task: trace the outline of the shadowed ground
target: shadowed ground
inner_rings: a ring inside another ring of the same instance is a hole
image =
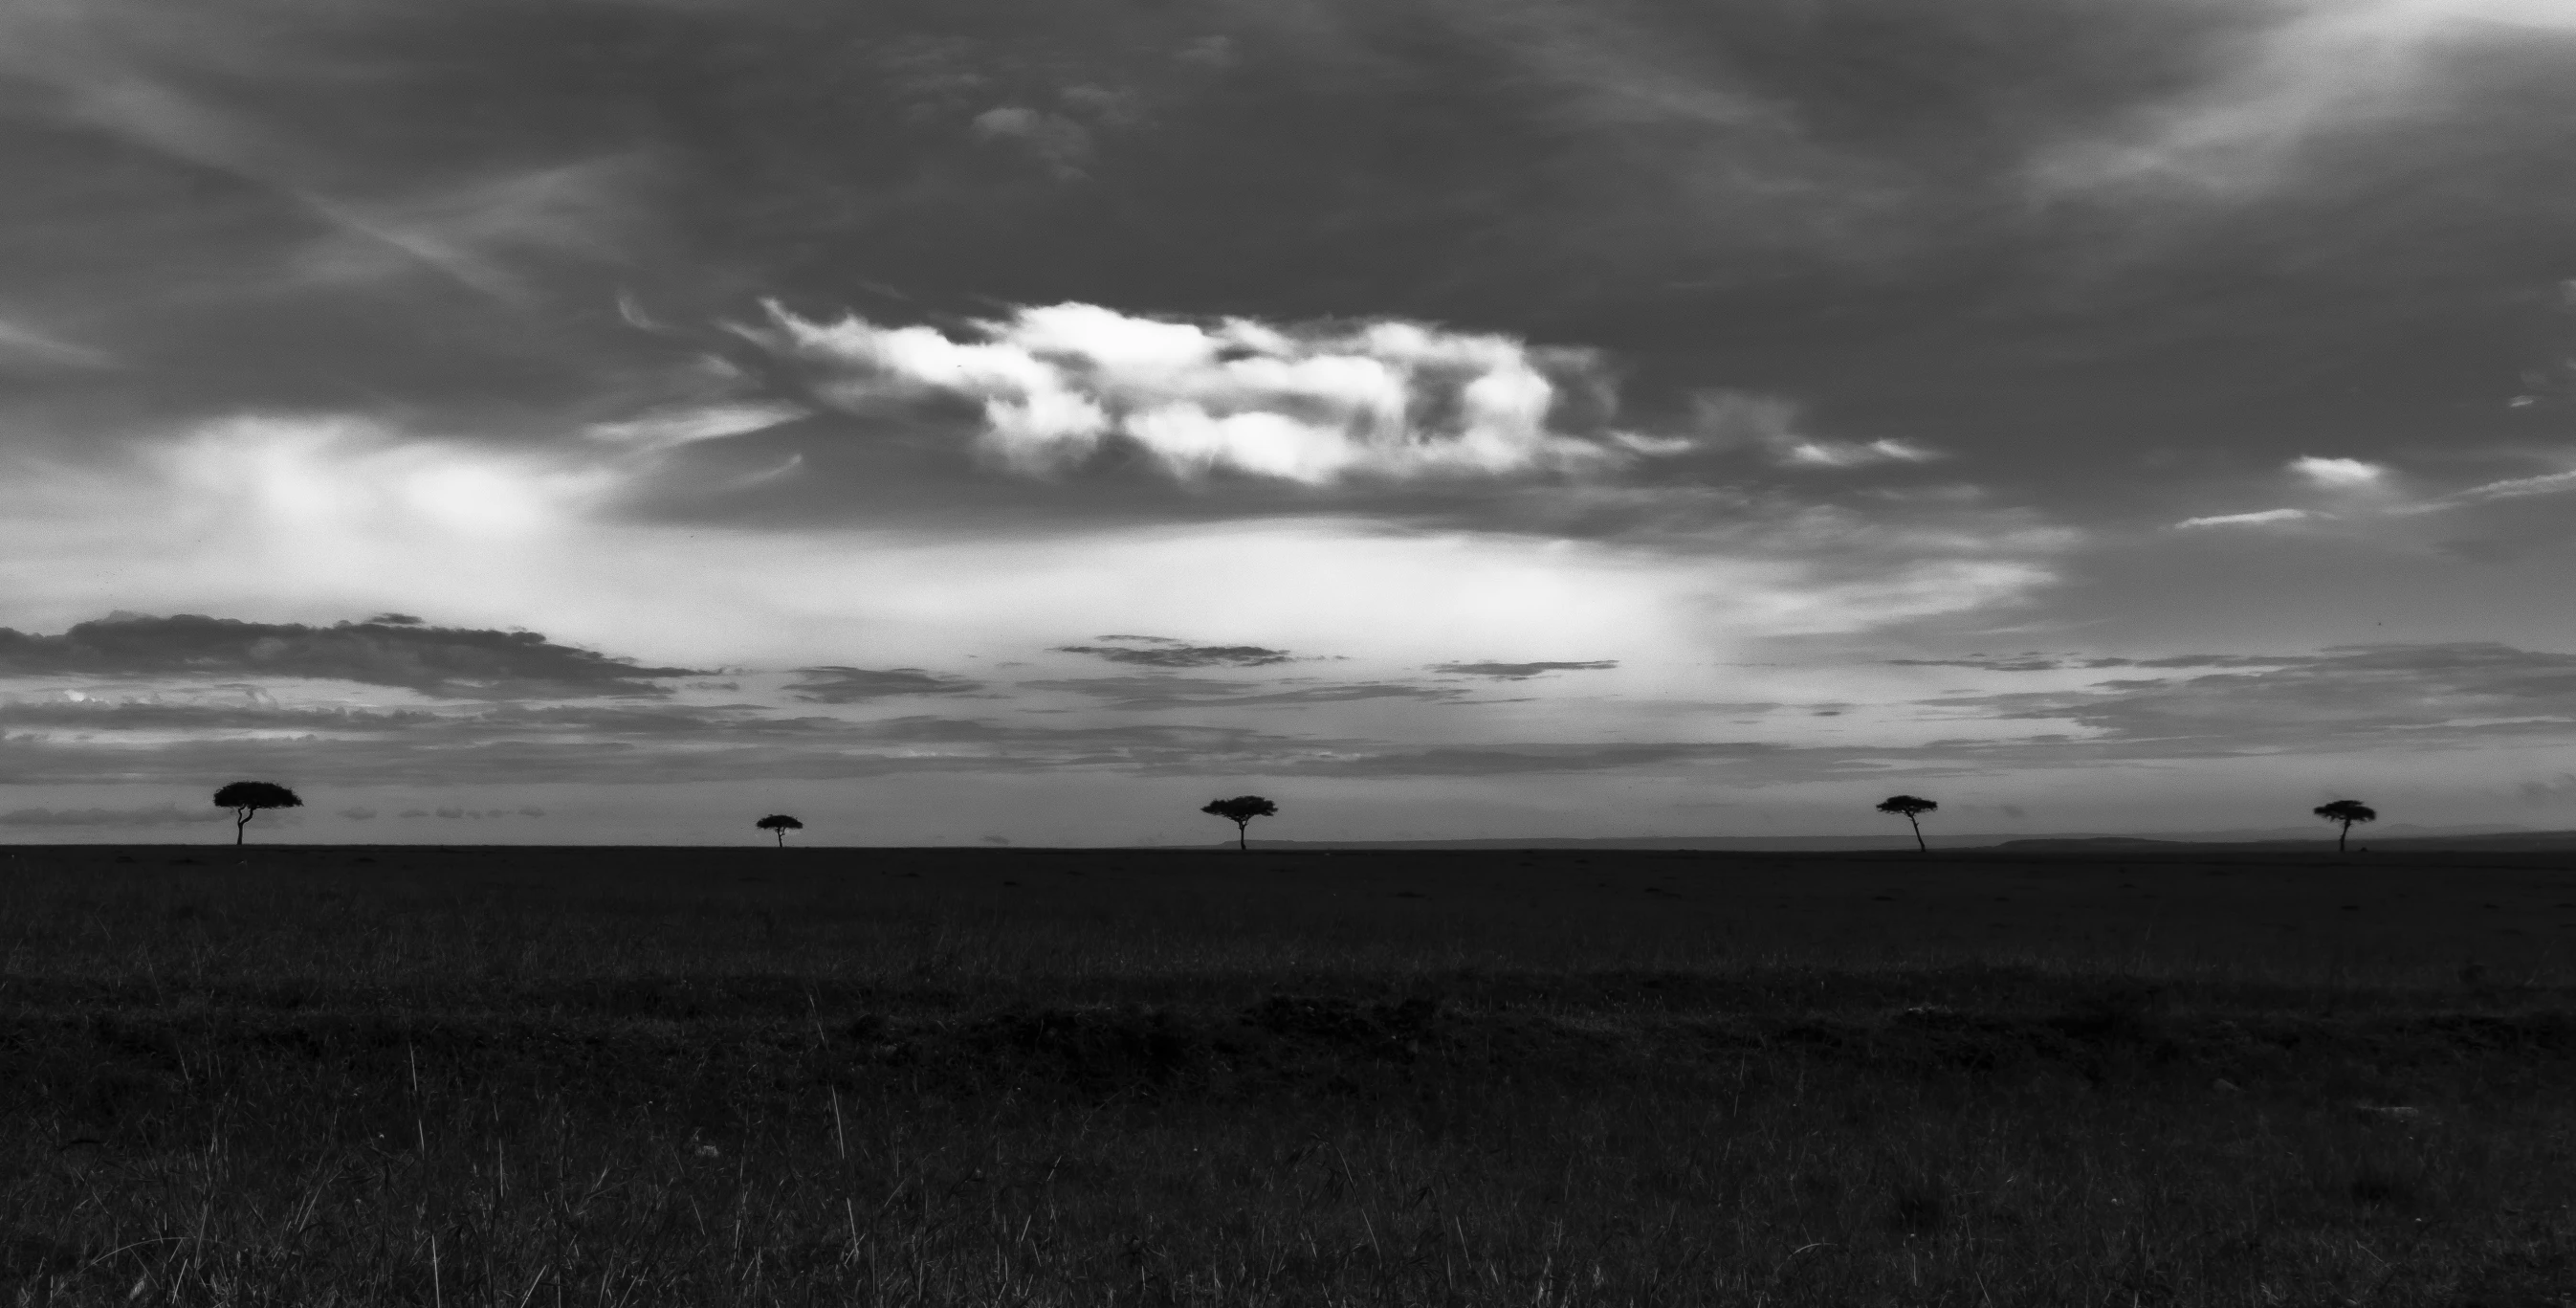
[[[30,1302],[1316,1302],[2220,1303],[2557,1304],[2576,1281],[2573,943],[2576,869],[2565,854],[1819,854],[437,849],[51,849],[1,852],[0,1286]]]

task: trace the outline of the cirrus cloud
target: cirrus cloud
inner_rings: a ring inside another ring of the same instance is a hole
[[[2216,527],[2251,526],[2264,526],[2306,520],[2316,516],[2307,511],[2293,508],[2279,508],[2262,511],[2190,518],[2173,524],[2178,529],[2196,529]]]

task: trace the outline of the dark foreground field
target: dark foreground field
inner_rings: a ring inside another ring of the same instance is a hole
[[[2439,1304],[2576,1304],[2576,861],[2565,855],[1875,855],[427,849],[157,849],[0,850],[0,1302],[276,1304],[1060,1303]]]

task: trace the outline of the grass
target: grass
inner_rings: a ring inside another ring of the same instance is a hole
[[[2576,873],[2554,856],[1904,856],[580,850],[51,849],[0,852],[0,1286],[19,1303],[822,1304],[2569,1304],[2576,1281],[2576,985],[2559,935],[2576,933]]]

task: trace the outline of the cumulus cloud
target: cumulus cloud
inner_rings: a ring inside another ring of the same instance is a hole
[[[798,669],[799,680],[785,687],[795,698],[810,702],[833,704],[853,703],[900,696],[968,693],[982,689],[981,683],[910,668],[875,670],[841,666],[821,666]]]
[[[1434,665],[1428,670],[1447,674],[1485,677],[1500,680],[1525,680],[1550,672],[1580,670],[1604,670],[1617,668],[1617,660],[1586,661],[1495,662],[1447,663]]]
[[[1123,642],[1115,645],[1073,645],[1053,647],[1054,652],[1088,654],[1111,662],[1161,668],[1192,668],[1218,666],[1250,667],[1284,663],[1294,658],[1288,651],[1248,645],[1232,646],[1192,645],[1168,638],[1144,636],[1102,636],[1100,640]]]
[[[165,617],[118,613],[47,637],[0,627],[0,675],[249,676],[326,678],[405,688],[440,697],[514,696],[663,695],[655,679],[690,675],[690,669],[646,666],[549,641],[539,633],[430,627],[405,623],[340,623],[330,627],[250,622],[188,614]]]
[[[2292,461],[2288,466],[2289,470],[2317,485],[2332,488],[2354,488],[2379,484],[2385,473],[2384,467],[2356,459],[2303,456]]]
[[[1601,363],[1593,353],[1391,319],[1350,326],[1276,326],[1238,317],[1203,323],[1140,317],[1084,303],[1020,308],[1007,318],[977,321],[956,335],[928,326],[882,326],[857,315],[820,323],[771,305],[772,326],[753,333],[767,344],[822,369],[816,390],[828,402],[856,412],[932,414],[940,405],[970,405],[981,417],[973,445],[989,461],[1023,475],[1049,475],[1079,467],[1114,448],[1138,452],[1169,474],[1187,481],[1223,471],[1316,485],[1356,478],[1490,477],[1621,465],[1680,447],[1626,439],[1604,427],[1610,389]]]
[[[27,807],[0,813],[0,826],[23,827],[90,827],[189,825],[225,819],[225,812],[214,809],[182,809],[171,802],[152,807],[54,809],[42,807]]]
[[[2173,524],[2176,529],[2194,529],[2218,527],[2261,526],[2306,520],[2320,516],[2295,508],[2280,508],[2264,511],[2190,518]]]

